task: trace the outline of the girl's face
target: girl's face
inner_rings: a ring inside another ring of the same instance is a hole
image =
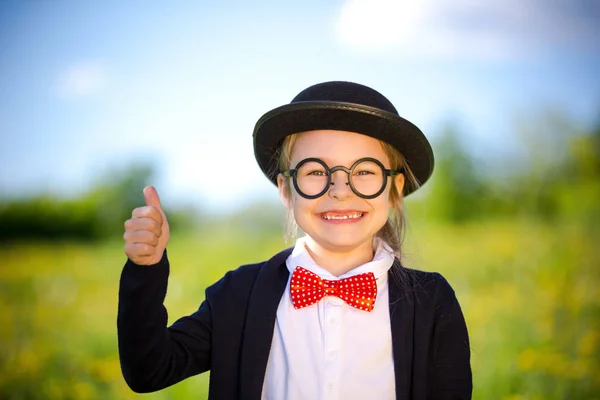
[[[385,191],[374,199],[365,199],[356,195],[348,185],[348,174],[338,169],[331,177],[333,184],[324,195],[316,199],[307,199],[299,195],[294,188],[290,178],[285,178],[280,174],[278,178],[278,184],[282,200],[287,207],[292,208],[297,225],[317,244],[328,251],[347,252],[360,247],[370,247],[374,236],[386,223],[390,206],[390,193],[393,177],[388,177]],[[350,168],[354,162],[362,158],[369,157],[379,160],[386,169],[390,169],[390,162],[379,141],[368,136],[346,131],[318,130],[298,134],[292,150],[290,168],[294,168],[299,162],[307,158],[317,158],[323,160],[331,169],[335,166],[343,166]],[[400,174],[395,177],[398,190],[401,191],[404,183],[404,176]],[[283,179],[289,179],[290,190]]]

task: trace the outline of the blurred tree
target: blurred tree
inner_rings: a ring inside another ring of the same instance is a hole
[[[145,204],[142,189],[151,182],[155,172],[154,167],[147,163],[136,163],[124,169],[118,170],[114,169],[107,172],[101,180],[102,183],[94,188],[89,194],[82,199],[85,202],[90,202],[95,205],[96,215],[94,224],[97,236],[104,236],[114,234],[123,230],[123,225],[124,221],[131,217],[131,213],[134,208],[141,206]]]
[[[28,199],[20,199],[0,204],[0,241],[20,239],[38,239],[51,240],[64,239],[91,240],[108,237],[118,237],[122,234],[124,221],[131,217],[132,209],[144,205],[143,188],[154,180],[155,168],[151,163],[140,162],[120,169],[111,169],[98,180],[98,184],[80,198],[64,199],[43,195]],[[165,210],[168,214],[172,231],[184,230],[192,226],[198,216],[188,207],[180,210]]]
[[[444,221],[453,222],[462,222],[481,214],[482,206],[481,201],[485,191],[485,184],[471,157],[466,150],[464,144],[461,140],[461,136],[453,126],[447,126],[434,146],[439,149],[436,161],[435,175],[432,180],[432,187],[430,197],[430,207],[435,217]]]
[[[96,235],[93,221],[95,220],[95,209],[93,204],[77,201],[59,201],[48,196],[40,196],[32,199],[11,201],[0,205],[0,240],[21,239],[57,239],[65,237],[70,237],[84,239],[90,239]]]
[[[448,125],[434,144],[437,151],[436,168],[429,187],[430,193],[424,201],[430,216],[443,221],[454,223],[481,218],[508,218],[516,216],[554,221],[558,218],[568,218],[575,217],[600,222],[600,124],[593,130],[579,128],[573,120],[559,110],[548,109],[535,116],[530,115],[515,127],[515,139],[521,151],[511,157],[504,154],[495,158],[491,153],[485,164],[476,162],[466,149],[463,136],[453,125]]]
[[[550,109],[536,117],[529,117],[527,122],[521,126],[518,132],[525,151],[524,168],[519,172],[516,196],[522,199],[519,209],[529,215],[534,215],[549,221],[564,217],[576,217],[586,219],[598,217],[598,205],[600,201],[600,141],[599,137],[600,125],[593,129],[582,129],[575,124],[572,119],[559,110]]]

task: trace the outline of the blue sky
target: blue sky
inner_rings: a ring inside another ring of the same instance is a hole
[[[417,5],[395,0],[273,1],[92,2],[48,0],[24,1],[0,0],[0,194],[12,197],[47,192],[71,197],[89,189],[105,171],[141,159],[154,159],[161,169],[155,183],[165,203],[186,202],[224,210],[241,206],[250,199],[277,199],[276,191],[261,174],[253,158],[251,134],[255,123],[264,112],[288,102],[307,85],[329,80],[348,80],[366,84],[382,92],[394,103],[400,114],[418,125],[433,140],[447,121],[460,121],[475,153],[510,151],[510,135],[515,119],[551,107],[559,108],[585,127],[600,121],[600,3],[593,1],[493,0],[478,2],[471,0],[423,0]]]

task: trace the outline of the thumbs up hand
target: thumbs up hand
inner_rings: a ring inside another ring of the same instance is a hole
[[[165,214],[160,203],[160,199],[156,190],[153,186],[148,186],[143,190],[146,206],[135,208],[132,213],[132,218],[125,222],[125,231],[124,235],[125,247],[125,252],[129,259],[136,264],[141,265],[152,265],[158,263],[161,259],[166,248],[170,235],[169,225]]]

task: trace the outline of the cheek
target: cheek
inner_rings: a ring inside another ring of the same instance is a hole
[[[310,213],[311,207],[311,201],[306,199],[294,193],[292,195],[292,205],[294,212],[296,216],[301,218],[306,217],[307,213]]]
[[[392,202],[390,198],[389,192],[387,189],[382,195],[375,199],[371,200],[370,204],[372,209],[375,214],[383,218],[387,219],[389,210],[392,206]]]
[[[303,197],[295,195],[292,201],[293,201],[294,206],[294,210],[298,210],[300,212],[310,212],[313,208],[314,210],[314,202]]]
[[[383,198],[377,202],[374,206],[375,211],[379,213],[387,215],[389,211],[390,206],[390,202],[384,198]]]
[[[315,200],[309,200],[297,195],[294,195],[292,201],[293,201],[293,205],[294,218],[296,222],[303,230],[308,227],[311,222],[315,208]]]
[[[288,188],[287,189],[286,194],[287,204],[288,208],[290,208],[295,211],[302,207],[302,200],[306,200],[300,196],[295,190],[295,189],[292,184],[292,186]]]

